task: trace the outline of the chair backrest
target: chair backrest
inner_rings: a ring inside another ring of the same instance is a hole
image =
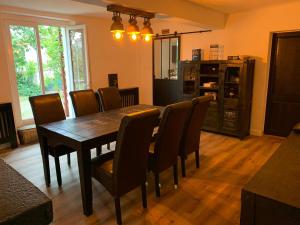
[[[119,91],[119,89],[115,87],[109,87],[105,88],[99,88],[98,91],[100,99],[101,104],[103,111],[120,108],[122,107],[122,100]]]
[[[157,108],[145,111],[131,114],[127,115],[122,119],[119,131],[118,133],[116,147],[114,155],[113,168],[113,173],[115,185],[115,191],[116,195],[121,195],[126,193],[146,181],[147,165],[148,153],[153,131],[158,119],[160,112]]]
[[[29,97],[29,99],[31,106],[34,118],[36,125],[40,125],[41,124],[54,122],[66,119],[66,118],[61,100],[61,99],[58,93],[54,93],[56,94],[49,94]]]
[[[72,103],[76,117],[78,117],[90,114],[99,112],[100,110],[100,106],[97,98],[95,92],[91,89],[87,89],[89,90],[85,90],[73,91],[69,93],[71,98]]]
[[[196,151],[199,150],[200,139],[200,135],[201,131],[209,104],[213,99],[213,97],[211,96],[201,96],[203,97],[198,97],[193,99],[192,102],[193,105],[192,110],[186,123],[181,142],[180,153],[180,155],[184,156],[191,153]]]
[[[183,132],[184,126],[192,108],[192,101],[186,101],[166,106],[162,118],[160,122],[156,140],[154,150],[154,157],[156,158],[156,162],[154,168],[155,172],[160,172],[168,168],[176,162],[179,151],[181,137]]]

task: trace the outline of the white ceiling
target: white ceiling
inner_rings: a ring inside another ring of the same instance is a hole
[[[205,6],[212,9],[219,11],[219,12],[228,13],[228,14],[243,11],[249,10],[269,5],[279,4],[286,3],[294,1],[300,1],[298,0],[186,0],[193,2],[202,6]]]
[[[65,14],[70,15],[83,15],[100,16],[104,16],[107,14],[106,11],[105,4],[100,1],[99,0],[99,5],[91,4],[87,4],[75,1],[69,0],[0,0],[0,5],[6,6],[10,6],[24,8],[33,10],[44,11],[48,12]],[[88,3],[89,0],[84,0]]]

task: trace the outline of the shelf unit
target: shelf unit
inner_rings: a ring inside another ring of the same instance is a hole
[[[243,138],[249,135],[252,98],[252,94],[254,70],[255,61],[251,59],[252,60],[213,60],[193,62],[194,61],[184,61],[180,63],[179,73],[180,87],[182,100],[190,99],[194,97],[208,95],[213,95],[215,99],[211,103],[208,109],[203,128],[208,131],[216,132],[236,136],[242,139]],[[192,74],[193,80],[192,86],[186,79],[188,72],[191,71],[191,67],[194,67],[193,71],[197,71],[196,75]],[[194,87],[189,89],[188,85]]]

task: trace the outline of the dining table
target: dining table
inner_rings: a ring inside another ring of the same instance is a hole
[[[128,114],[159,108],[162,112],[162,107],[149,105],[140,104],[131,106],[88,115],[80,117],[67,119],[51,123],[39,125],[38,130],[40,141],[41,151],[44,156],[48,158],[48,143],[58,143],[73,149],[77,152],[77,157],[82,199],[83,209],[84,214],[89,217],[93,212],[92,184],[91,173],[91,149],[104,145],[110,142],[116,141],[117,136],[120,124],[123,117]],[[50,173],[45,173],[45,181],[50,183]],[[46,164],[44,162],[44,171],[50,168],[45,168]]]

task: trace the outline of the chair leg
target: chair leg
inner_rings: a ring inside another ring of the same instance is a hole
[[[143,208],[147,208],[147,198],[146,187],[146,183],[144,182],[141,186],[142,196]]]
[[[160,197],[160,188],[159,179],[159,175],[157,172],[155,175],[155,185],[156,197]]]
[[[115,208],[116,216],[117,224],[119,224],[117,225],[122,224],[121,210],[120,203],[120,198],[115,198]]]
[[[185,157],[183,156],[179,157],[181,158],[181,163],[182,177],[186,177],[186,172]]]
[[[97,156],[101,155],[102,153],[102,146],[96,148],[96,152]]]
[[[67,157],[68,166],[71,166],[71,162],[70,153],[69,154],[68,152]]]
[[[173,170],[174,182],[174,186],[176,190],[178,186],[178,163],[176,162],[173,166]]]
[[[199,154],[199,150],[198,150],[196,151],[195,152],[195,158],[196,164],[196,168],[199,168],[200,164]]]
[[[54,157],[55,161],[56,172],[58,185],[61,186],[62,184],[61,173],[60,166],[59,157]]]

